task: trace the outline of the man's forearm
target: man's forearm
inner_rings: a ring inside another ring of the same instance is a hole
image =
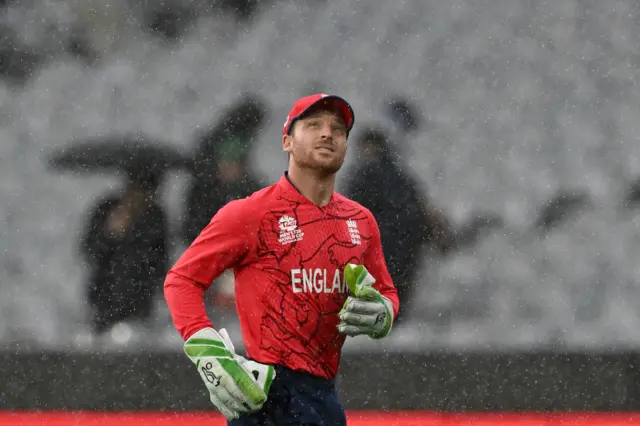
[[[168,306],[176,329],[185,340],[198,331],[208,327],[213,327],[211,322],[206,313],[204,301],[204,289],[192,280],[177,274],[173,272],[169,272],[164,283],[164,295]]]

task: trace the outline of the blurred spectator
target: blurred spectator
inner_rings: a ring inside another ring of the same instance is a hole
[[[21,44],[15,34],[10,30],[6,28],[0,28],[0,76],[12,83],[23,84],[30,78],[43,59],[40,55],[33,50],[26,47]]]
[[[122,194],[115,194],[108,196],[98,203],[91,215],[86,233],[82,243],[82,251],[92,273],[89,280],[88,297],[93,313],[92,327],[95,333],[102,333],[117,323],[129,318],[145,320],[151,316],[155,291],[160,289],[168,266],[166,221],[164,212],[156,202],[156,193],[160,183],[160,175],[147,173],[140,175],[133,175]]]
[[[202,137],[194,162],[194,179],[187,195],[187,214],[183,233],[184,243],[190,244],[221,207],[229,201],[250,195],[261,187],[260,181],[249,168],[248,161],[254,138],[264,119],[265,107],[260,101],[252,97],[245,96],[226,112],[212,131]]]
[[[232,200],[244,197],[260,189],[261,185],[255,177],[249,168],[247,158],[247,149],[248,147],[244,141],[240,139],[231,138],[221,143],[220,158],[218,164],[218,168],[219,190],[214,192],[217,199],[211,206],[217,210]]]
[[[237,20],[242,21],[248,20],[254,16],[257,11],[260,4],[259,0],[224,0],[217,3],[221,6],[223,10],[227,10],[232,12],[235,16]]]
[[[449,250],[453,245],[453,235],[444,216],[429,203],[425,202],[416,181],[397,165],[398,160],[391,150],[387,134],[383,130],[376,128],[368,128],[355,139],[358,156],[357,168],[350,176],[347,186],[347,195],[370,210],[378,222],[389,271],[397,288],[401,306],[397,320],[403,320],[410,305],[416,284],[414,278],[421,256],[421,248],[425,243],[443,253]]]
[[[179,41],[195,17],[193,10],[179,5],[171,5],[163,3],[157,10],[151,10],[147,19],[147,24],[149,29],[153,33],[160,35],[166,40],[172,42]]]

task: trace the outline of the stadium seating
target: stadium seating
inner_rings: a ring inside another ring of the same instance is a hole
[[[144,31],[124,31],[115,50],[89,67],[61,48],[76,18],[69,2],[39,2],[28,13],[17,4],[5,11],[0,22],[16,30],[29,46],[39,46],[51,56],[22,88],[0,82],[0,341],[18,341],[44,347],[65,345],[84,326],[83,269],[76,252],[88,207],[105,191],[119,184],[117,178],[58,175],[47,169],[45,159],[50,150],[86,136],[141,131],[188,150],[197,132],[243,91],[259,92],[271,103],[270,122],[258,142],[253,166],[269,179],[277,179],[286,164],[279,143],[280,128],[290,105],[312,81],[353,101],[357,123],[379,121],[391,125],[383,114],[384,100],[396,94],[408,95],[428,115],[430,126],[399,145],[404,161],[458,226],[478,211],[496,213],[505,219],[506,226],[447,260],[427,257],[413,320],[401,328],[390,343],[416,341],[432,347],[589,347],[594,349],[640,345],[640,315],[635,303],[640,287],[640,212],[621,208],[626,183],[640,174],[640,119],[638,76],[640,33],[637,29],[640,10],[634,0],[529,2],[525,0],[352,1],[276,2],[263,8],[253,22],[232,26],[223,16],[207,15],[197,20],[180,44],[166,44]],[[593,203],[587,211],[542,235],[532,226],[544,202],[562,189],[587,191]],[[165,199],[175,228],[179,224],[184,176],[173,176],[168,182]],[[39,21],[56,30],[57,44],[40,26],[27,24]],[[167,326],[166,311],[159,312],[159,329]]]

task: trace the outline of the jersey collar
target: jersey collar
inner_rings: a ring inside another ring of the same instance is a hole
[[[288,171],[285,171],[283,175],[280,180],[279,185],[282,190],[288,194],[294,197],[296,201],[313,205],[321,209],[325,209],[328,207],[332,206],[335,200],[335,190],[332,194],[332,196],[329,202],[326,206],[322,207],[317,206],[317,205],[303,195],[301,193],[289,178]]]

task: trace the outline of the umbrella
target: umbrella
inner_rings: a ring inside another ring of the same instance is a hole
[[[591,205],[589,195],[583,191],[569,191],[563,190],[558,193],[550,200],[545,203],[542,207],[535,225],[539,229],[545,233],[556,227],[572,216],[583,211]]]
[[[53,152],[49,158],[49,164],[54,170],[89,173],[123,172],[133,177],[143,174],[158,176],[170,169],[191,169],[191,160],[176,149],[168,145],[156,142],[141,136],[125,137],[116,137],[98,138],[73,144]]]

